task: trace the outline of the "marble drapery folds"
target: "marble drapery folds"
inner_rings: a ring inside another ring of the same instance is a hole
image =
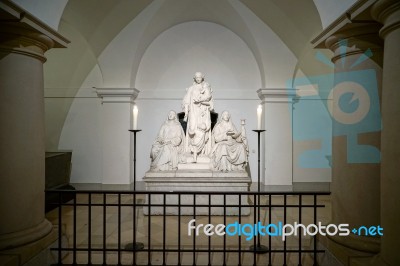
[[[248,160],[247,143],[245,135],[237,131],[230,118],[230,114],[226,111],[222,112],[222,117],[213,130],[213,138],[215,142],[211,155],[213,166],[215,170],[224,171],[231,171],[244,170],[247,164]]]
[[[151,169],[163,171],[168,170],[176,170],[179,163],[181,159],[181,155],[184,150],[185,136],[182,128],[180,124],[174,111],[170,111],[167,121],[161,126],[160,130],[156,139],[152,146],[150,157],[151,157]]]
[[[202,154],[209,155],[211,151],[211,120],[210,113],[213,109],[213,104],[212,91],[210,85],[204,81],[204,75],[199,72],[195,72],[194,81],[193,85],[188,88],[182,104],[185,114],[185,120],[188,123],[186,131],[186,144],[185,151],[188,152],[193,153],[194,161],[196,161],[197,155]]]

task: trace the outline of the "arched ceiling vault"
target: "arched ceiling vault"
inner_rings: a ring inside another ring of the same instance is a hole
[[[137,0],[133,1],[121,0],[87,0],[83,1],[79,0],[69,0],[64,10],[62,18],[71,25],[76,27],[91,45],[95,54],[98,56],[108,43],[132,20],[145,8],[153,1],[151,0]],[[240,0],[245,5],[269,27],[275,32],[296,56],[300,54],[305,43],[309,41],[312,37],[322,29],[321,22],[318,11],[312,0],[295,1],[289,0],[274,0],[264,1]],[[181,21],[174,24],[176,25],[185,21],[200,20],[215,22],[219,20],[219,24],[227,26],[225,22],[233,12],[229,1],[199,0],[186,1],[178,0],[167,0],[163,5],[161,12],[164,13],[163,19],[174,21]],[[235,16],[230,19],[235,21]],[[162,24],[169,25],[163,21]]]
[[[146,50],[155,38],[168,29],[182,23],[193,21],[202,21],[215,23],[225,27],[232,31],[244,41],[252,52],[260,70],[260,75],[262,78],[261,83],[265,85],[264,68],[261,58],[260,53],[255,40],[247,26],[236,11],[228,1],[202,0],[183,1],[179,0],[168,0],[162,5],[149,24],[148,24],[139,44],[132,67],[132,75],[131,84],[135,84],[136,74],[140,61]]]
[[[158,12],[147,26],[144,34],[140,37],[140,43],[137,49],[132,67],[133,75],[130,82],[134,85],[135,75],[142,56],[149,45],[160,33],[178,24],[190,21],[205,21],[219,24],[231,30],[241,38],[249,47],[253,53],[260,68],[260,72],[264,71],[259,49],[251,33],[229,1],[199,0],[186,1],[178,0],[153,0],[164,2]],[[87,0],[83,1],[77,0],[69,0],[65,8],[62,20],[75,27],[87,41],[96,56],[100,55],[105,48],[126,25],[130,22],[145,8],[154,1],[148,0],[137,0],[133,1],[119,0]],[[254,14],[277,34],[295,56],[299,58],[312,36],[322,29],[317,9],[312,0],[297,1],[283,0],[257,1],[241,0]],[[265,74],[261,73],[262,83],[265,84]]]
[[[57,30],[61,19],[73,27],[86,39],[94,54],[98,56],[112,39],[146,7],[154,0],[70,0],[42,0],[38,1],[26,0],[11,0]],[[252,12],[277,34],[298,59],[310,52],[308,43],[311,38],[358,0],[339,0],[335,1],[315,0],[304,0],[300,1],[286,0],[269,0],[265,1],[243,0],[238,0],[248,7]],[[196,9],[199,1],[180,0],[178,5],[188,5]],[[226,17],[226,12],[219,10],[219,17]],[[212,5],[219,5],[219,2],[230,2],[232,1],[212,1]],[[213,13],[215,8],[208,8],[209,13]],[[179,17],[186,14],[168,14]],[[244,39],[252,49],[251,42]]]
[[[98,57],[107,46],[121,31],[127,25],[150,4],[155,1],[164,2],[162,7],[155,18],[148,26],[146,30],[146,36],[139,36],[141,43],[138,48],[135,60],[139,61],[147,47],[156,36],[164,30],[183,22],[198,20],[217,23],[230,29],[243,39],[252,51],[262,72],[263,66],[259,56],[259,48],[255,43],[254,38],[240,18],[235,17],[235,11],[228,0],[205,0],[201,1],[195,0],[99,0],[63,0],[57,4],[51,0],[40,0],[33,5],[31,0],[12,0],[19,4],[56,29],[60,21],[68,24],[81,34],[91,49],[93,54]],[[311,48],[308,41],[330,21],[327,15],[333,18],[338,15],[333,14],[344,10],[356,0],[340,0],[327,4],[321,0],[304,0],[300,1],[286,0],[271,0],[265,1],[239,0],[275,33],[299,60],[309,57]],[[134,62],[133,69],[138,62]],[[50,9],[54,9],[53,13]]]
[[[253,1],[254,0],[240,0],[267,25],[271,28],[297,57],[299,57],[307,42],[317,33],[322,30],[321,21],[318,12],[312,0],[299,1],[285,0]]]
[[[70,25],[75,27],[87,41],[93,49],[93,53],[98,57],[104,49],[127,24],[131,21],[145,8],[153,1],[151,0],[136,0],[132,1],[124,0],[84,0],[69,0],[64,10],[62,20],[64,20]]]

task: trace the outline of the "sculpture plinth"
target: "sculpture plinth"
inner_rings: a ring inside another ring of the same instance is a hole
[[[180,169],[173,171],[148,171],[143,180],[145,182],[147,191],[167,191],[216,192],[245,192],[249,190],[251,179],[246,171],[224,172],[205,169],[203,170]],[[234,205],[239,205],[239,195],[226,195],[225,204],[225,215],[239,215],[239,207]],[[212,207],[213,205],[218,206],[224,205],[224,195],[211,195],[211,215],[224,215],[224,207]],[[184,207],[184,205],[193,205],[194,201],[194,195],[181,195],[180,201],[183,206],[180,210],[180,215],[194,215],[194,207]],[[143,211],[145,215],[164,215],[164,208],[160,206],[155,207],[151,207],[149,212],[148,207],[144,206]],[[248,207],[248,195],[241,195],[241,215],[250,215],[250,207]],[[195,205],[209,204],[209,199],[208,195],[196,195]],[[151,197],[151,205],[164,204],[163,195],[152,194]],[[166,195],[166,204],[178,204],[178,195]],[[178,215],[179,211],[178,207],[165,207],[165,215]],[[196,215],[209,215],[209,207],[195,207]],[[148,202],[148,198],[146,198],[146,203]],[[187,166],[191,164],[184,164]]]

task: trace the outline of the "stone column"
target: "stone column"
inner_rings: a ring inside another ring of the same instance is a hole
[[[0,8],[2,21],[6,18],[8,22],[2,22],[0,26],[0,149],[0,250],[1,264],[9,259],[6,255],[18,257],[18,261],[22,264],[40,250],[35,250],[34,244],[43,245],[40,241],[52,232],[52,225],[45,219],[44,204],[45,174],[45,146],[44,111],[43,64],[46,60],[44,53],[53,47],[65,47],[68,41],[24,11],[8,2],[2,2]],[[28,250],[24,254],[14,249],[23,247],[29,244]]]
[[[293,149],[292,126],[292,100],[295,95],[295,89],[259,89],[257,92],[259,97],[262,101],[263,111],[263,127],[267,131],[261,136],[264,140],[262,150],[263,166],[261,172],[262,176],[261,179],[264,185],[269,185],[292,186],[293,177],[292,156]]]
[[[131,152],[133,140],[131,142],[132,134],[127,130],[132,129],[132,110],[134,101],[138,95],[139,91],[133,88],[98,88],[97,91],[98,96],[102,98],[102,114],[101,112],[102,133],[103,161],[102,166],[103,168],[102,175],[103,173],[102,184],[131,184],[132,180],[131,168],[132,164],[131,156]]]
[[[381,169],[381,224],[384,229],[384,233],[381,243],[381,259],[390,265],[400,265],[400,255],[399,251],[400,243],[400,235],[399,231],[400,217],[400,167],[400,107],[400,2],[397,0],[380,0],[372,7],[372,14],[376,20],[380,21],[384,25],[380,31],[380,35],[384,40],[384,46],[382,104],[382,120],[381,147],[382,156]]]
[[[381,66],[382,58],[381,42],[377,36],[380,26],[376,23],[352,25],[331,35],[325,42],[327,48],[331,49],[334,53],[332,61],[335,65],[334,86],[331,92],[333,98],[330,110],[333,120],[332,167],[331,199],[332,203],[332,224],[346,223],[350,224],[350,230],[364,226],[376,226],[380,224],[380,105],[381,80],[382,72]],[[372,256],[379,252],[379,236],[359,236],[351,233],[347,237],[335,236],[329,236],[329,248],[341,261],[345,265],[352,265],[352,259],[358,256]],[[351,106],[355,98],[355,105]]]

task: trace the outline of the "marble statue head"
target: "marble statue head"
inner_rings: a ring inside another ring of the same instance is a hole
[[[177,115],[175,111],[171,110],[170,110],[168,114],[168,120],[177,120]]]
[[[201,72],[197,72],[195,73],[193,78],[195,82],[199,84],[203,81],[204,81],[204,76]]]
[[[227,121],[231,120],[230,119],[230,113],[227,111],[223,111],[221,116],[222,120]]]

